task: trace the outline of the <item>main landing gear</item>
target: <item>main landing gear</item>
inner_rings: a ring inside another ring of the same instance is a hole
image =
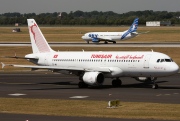
[[[108,44],[107,40],[106,42],[105,40],[104,44]]]
[[[80,82],[78,83],[78,87],[81,88],[87,88],[88,86],[88,84],[84,83],[83,79],[81,78],[83,78],[83,74],[80,74],[79,78]]]
[[[87,84],[82,81],[81,81],[78,83],[78,87],[81,88],[87,88],[88,86],[88,84]]]
[[[108,41],[105,41],[104,44],[108,44]],[[112,41],[114,45],[115,43],[116,45],[116,41]]]
[[[115,78],[117,79],[112,80],[112,86],[115,87],[120,87],[122,84],[122,82],[119,78]]]

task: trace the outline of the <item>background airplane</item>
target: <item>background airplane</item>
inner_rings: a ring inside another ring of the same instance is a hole
[[[151,87],[155,89],[159,86],[154,82],[158,77],[169,76],[178,72],[179,68],[177,64],[167,55],[162,53],[150,51],[144,52],[145,51],[140,52],[128,51],[111,51],[107,52],[97,51],[98,52],[92,51],[84,52],[70,51],[66,52],[60,51],[57,52],[51,49],[51,48],[44,37],[34,19],[28,19],[28,25],[32,48],[33,53],[25,55],[25,57],[10,57],[13,58],[25,59],[37,65],[19,65],[9,64],[9,66],[25,68],[31,68],[32,70],[41,69],[47,69],[52,71],[61,73],[65,71],[70,74],[74,74],[78,76],[80,81],[78,85],[81,89],[90,86],[98,86],[103,84],[105,78],[112,78],[112,85],[115,87],[119,87],[122,83],[119,77],[132,77],[139,81],[148,82],[153,82]],[[2,63],[2,67],[7,66]]]
[[[104,41],[105,44],[108,44],[106,43],[111,42],[116,43],[116,41],[121,40],[126,40],[137,36],[139,34],[135,31],[137,31],[138,24],[138,20],[140,19],[136,18],[129,29],[123,32],[90,32],[83,35],[82,37],[83,41],[84,39],[88,44],[90,40],[91,41],[94,43],[99,43],[100,41]]]

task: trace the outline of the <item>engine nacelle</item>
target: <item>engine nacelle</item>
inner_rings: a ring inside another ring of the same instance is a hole
[[[92,41],[94,43],[99,43],[100,42],[98,38],[93,38]]]
[[[154,77],[135,77],[136,80],[142,82],[146,82],[151,81],[149,82],[154,81],[158,78]]]
[[[102,85],[104,81],[104,75],[102,73],[98,72],[85,72],[85,74],[83,76],[83,81],[87,84],[93,86],[94,84],[94,86],[98,85]]]

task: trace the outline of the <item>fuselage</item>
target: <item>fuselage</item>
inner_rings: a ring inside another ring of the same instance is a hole
[[[91,51],[93,52],[61,52],[33,54],[34,57],[35,56],[39,58],[37,63],[35,64],[40,65],[51,66],[58,67],[58,66],[66,68],[83,68],[91,70],[91,69],[98,68],[108,68],[110,71],[110,73],[104,73],[105,77],[120,77],[124,76],[129,77],[155,77],[168,76],[177,73],[179,69],[178,65],[174,62],[172,60],[170,57],[164,54],[156,52],[95,52]],[[25,56],[28,57],[32,56],[32,54],[28,55]]]
[[[135,32],[132,34],[133,33],[128,33],[126,37],[122,38],[123,34],[127,31],[123,32],[92,32],[86,33],[86,34],[82,36],[82,39],[86,41],[92,41],[93,38],[97,39],[99,41],[111,41],[126,40],[132,38],[138,35],[139,34]]]

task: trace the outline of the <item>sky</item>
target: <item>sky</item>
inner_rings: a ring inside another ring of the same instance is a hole
[[[162,11],[175,12],[180,11],[180,0],[1,0],[0,5],[0,14],[5,13],[11,12],[28,13],[34,13],[38,14],[43,13],[64,12],[71,13],[69,12],[73,11],[75,11],[79,10],[84,12],[99,11],[105,12],[108,11],[112,11],[120,14],[125,13],[131,11],[141,11],[145,10]]]

